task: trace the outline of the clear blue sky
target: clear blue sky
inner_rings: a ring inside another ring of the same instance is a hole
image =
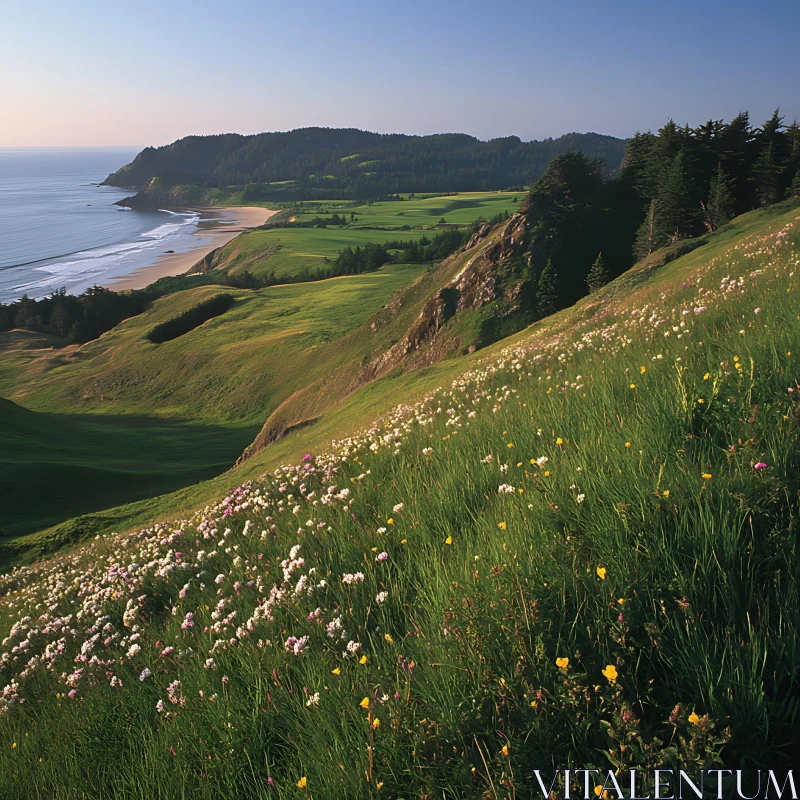
[[[796,0],[616,0],[576,0],[485,2],[302,0],[95,1],[30,0],[3,4],[0,61],[0,146],[162,144],[188,134],[284,130],[311,125],[356,127],[383,132],[465,132],[484,138],[515,134],[527,139],[591,130],[622,136],[661,125],[668,117],[694,125],[711,118],[729,118],[743,108],[760,124],[778,104],[789,120],[800,116],[800,2]]]

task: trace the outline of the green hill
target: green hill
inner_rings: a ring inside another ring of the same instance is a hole
[[[0,580],[4,722],[0,730],[0,794],[16,797],[128,796],[279,797],[533,796],[538,790],[531,771],[578,765],[602,768],[792,766],[798,749],[800,618],[796,528],[800,442],[797,407],[800,208],[795,201],[745,215],[677,258],[685,244],[657,252],[574,306],[462,359],[440,359],[452,345],[462,350],[485,308],[465,301],[514,254],[516,221],[511,219],[406,288],[400,298],[429,281],[417,300],[352,322],[373,325],[384,313],[397,328],[362,365],[374,379],[340,394],[316,423],[313,398],[284,420],[284,439],[255,451],[235,472],[150,506],[151,519],[172,508],[172,517],[128,536],[104,535],[48,562],[15,570]],[[227,315],[255,313],[255,291],[187,336],[220,337]],[[159,304],[88,347],[147,328],[168,311]],[[202,387],[188,367],[170,390],[188,407]],[[54,398],[71,389],[45,373],[40,392]],[[297,325],[296,337],[324,338],[309,320]],[[233,414],[222,390],[215,405],[220,415]],[[117,357],[144,346],[142,338],[117,349]],[[181,364],[177,351],[160,372]],[[238,347],[228,341],[218,358]]]
[[[401,134],[379,134],[353,129],[307,128],[290,131],[247,135],[188,136],[161,148],[146,147],[132,162],[108,177],[106,184],[146,190],[147,200],[163,202],[165,197],[176,198],[175,187],[182,187],[197,202],[197,188],[214,190],[237,186],[245,188],[244,201],[325,198],[372,198],[406,192],[489,191],[526,186],[537,178],[556,155],[573,148],[604,159],[611,170],[619,166],[625,146],[624,140],[595,133],[570,133],[553,140],[524,142],[514,136],[485,141],[463,134],[416,136]]]

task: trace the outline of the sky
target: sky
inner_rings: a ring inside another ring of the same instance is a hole
[[[592,131],[625,137],[638,130],[657,129],[669,118],[693,125],[748,110],[757,125],[779,105],[788,122],[800,115],[800,50],[795,39],[800,28],[800,0],[571,0],[494,2],[418,0],[302,0],[298,2],[263,0],[138,0],[134,3],[85,0],[0,0],[0,147],[45,146],[158,146],[190,134],[253,133],[310,126],[353,127],[375,131],[412,133],[465,132],[483,139],[511,135],[535,140],[574,131]]]

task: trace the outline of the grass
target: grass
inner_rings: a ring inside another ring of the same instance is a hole
[[[4,360],[6,396],[19,405],[3,404],[3,427],[13,433],[0,455],[0,469],[12,519],[2,524],[3,545],[9,545],[8,537],[42,529],[71,517],[169,492],[227,470],[251,441],[271,411],[314,378],[361,356],[339,342],[359,327],[397,291],[426,270],[418,265],[391,265],[378,272],[315,283],[281,286],[255,291],[229,290],[236,302],[230,310],[172,341],[154,345],[147,338],[152,329],[218,294],[218,287],[202,287],[161,298],[148,312],[127,321],[88,345],[36,351],[28,337],[6,334]],[[45,501],[35,503],[37,476],[55,487]]]
[[[235,303],[229,310],[170,342],[154,345],[147,335],[179,319],[191,318],[220,291],[216,286],[200,286],[164,296],[141,316],[127,320],[97,340],[80,347],[22,331],[0,335],[0,395],[41,415],[15,439],[15,452],[8,448],[0,452],[0,469],[9,476],[3,484],[8,495],[18,497],[13,522],[0,526],[0,564],[32,559],[67,543],[114,528],[142,524],[178,503],[194,504],[220,488],[215,482],[185,489],[230,467],[261,425],[281,408],[275,424],[286,428],[335,411],[340,401],[349,394],[362,365],[402,336],[424,300],[443,282],[424,265],[391,264],[374,273],[321,282],[278,286],[256,291],[228,290]],[[273,233],[286,244],[263,264],[283,263],[288,271],[328,252],[333,259],[341,247],[402,236],[417,238],[422,234],[346,228],[258,231],[238,237],[232,244],[244,248],[239,257],[247,264],[273,251]],[[415,209],[433,219],[442,202],[454,203],[460,198],[425,198],[356,208],[358,214],[399,224],[391,209]],[[507,199],[503,192],[460,196],[470,207],[459,211],[469,221]],[[394,322],[376,332],[369,325],[372,316],[405,287],[411,287]],[[31,478],[39,468],[60,486],[44,504],[29,503]],[[54,429],[47,421],[57,419],[61,433],[58,459],[52,456]],[[170,449],[175,454],[166,467],[156,466]],[[364,422],[368,408],[349,419]]]
[[[525,194],[520,192],[486,192],[482,193],[466,193],[450,196],[422,196],[410,198],[405,194],[403,201],[383,201],[364,205],[345,201],[307,201],[300,204],[285,203],[271,205],[291,212],[291,219],[301,222],[336,214],[356,217],[345,226],[305,229],[282,228],[257,230],[238,237],[220,251],[219,267],[235,273],[246,270],[256,275],[267,274],[273,270],[277,276],[295,276],[305,268],[313,271],[326,266],[326,260],[333,261],[341,250],[348,246],[363,246],[369,242],[380,243],[391,240],[419,240],[424,234],[430,239],[436,232],[442,219],[449,225],[464,227],[471,225],[479,218],[490,219],[504,212],[514,213]],[[402,230],[406,225],[412,230]]]
[[[6,576],[0,615],[7,710],[0,732],[0,794],[16,797],[277,797],[528,797],[537,793],[532,769],[670,767],[785,768],[797,762],[800,701],[800,592],[797,555],[800,430],[797,291],[800,260],[800,208],[795,204],[745,217],[689,254],[659,267],[645,264],[596,294],[471,362],[469,371],[434,388],[455,362],[393,380],[395,403],[427,390],[427,399],[385,410],[372,427],[328,447],[309,448],[310,458],[230,493],[219,503],[127,537],[104,536],[64,556]]]

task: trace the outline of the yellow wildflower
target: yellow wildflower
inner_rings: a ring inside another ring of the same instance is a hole
[[[601,580],[606,580],[607,570],[605,567],[598,566],[596,570],[596,573]]]
[[[452,541],[453,541],[451,536],[448,536],[445,541],[445,544],[448,545],[452,545]]]
[[[688,721],[693,724],[698,724],[700,720],[700,718],[697,714],[697,713],[693,711],[688,717]]]
[[[305,789],[307,786],[307,778],[304,776],[297,781],[297,787],[301,789]]]
[[[337,676],[341,674],[341,669],[338,667],[332,670],[332,674],[337,675]]]
[[[668,498],[670,494],[670,490],[664,490],[662,494],[664,498]]]
[[[549,477],[551,473],[549,470],[547,470],[544,472],[544,476],[546,477]]]
[[[360,703],[359,704],[361,708],[366,709],[370,706],[370,701],[369,697],[364,697]]]
[[[711,375],[711,374],[707,372],[703,377],[703,380],[706,381],[710,379]]]
[[[509,754],[509,749],[510,749],[508,744],[504,744],[501,751],[503,755],[507,757]]]
[[[558,437],[556,441],[557,446],[558,445],[562,445],[563,443],[563,439],[560,437]]]
[[[402,539],[401,542],[402,545],[405,545],[407,543],[407,539]]]
[[[507,446],[509,449],[514,448],[514,444],[512,443],[508,443]]]
[[[388,525],[393,525],[394,523],[394,522],[393,518],[388,518],[386,522],[387,522]]]
[[[640,366],[640,374],[644,374],[646,371],[646,367],[644,366]]]
[[[605,669],[601,673],[607,678],[610,684],[615,684],[618,674],[616,667],[613,665],[607,665]]]
[[[626,441],[625,443],[625,447],[628,448],[632,447],[631,446],[631,442],[630,441]]]
[[[498,523],[498,528],[502,530],[506,530],[507,529],[507,525],[505,521],[502,521]]]
[[[378,728],[380,725],[380,719],[376,717],[376,718],[373,719],[372,726],[373,730]]]
[[[702,478],[705,480],[709,480],[712,478],[712,474],[708,473],[702,473]]]
[[[566,669],[569,664],[569,657],[561,657],[556,659],[556,666],[561,669]]]
[[[362,655],[362,656],[359,660],[359,664],[364,665],[367,663],[367,659],[368,660],[366,655]]]
[[[384,636],[385,641],[390,644],[393,644],[393,639],[390,634],[386,633]]]
[[[636,389],[636,385],[633,383],[630,384],[630,389]]]

